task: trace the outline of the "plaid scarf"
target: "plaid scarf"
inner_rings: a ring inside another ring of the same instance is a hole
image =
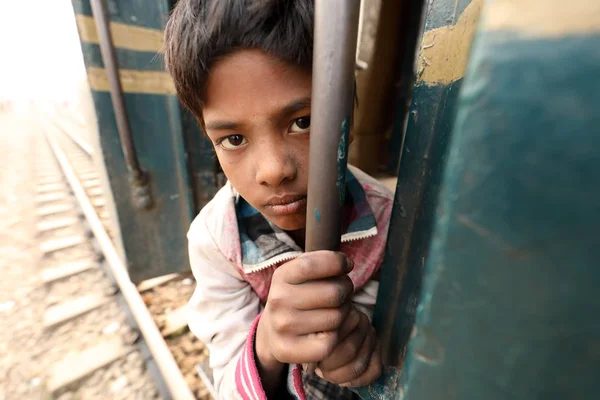
[[[287,233],[270,222],[257,210],[239,195],[236,201],[236,212],[242,252],[242,262],[246,270],[252,272],[292,259],[300,255],[303,251]],[[372,236],[377,233],[376,222],[371,209],[367,201],[365,191],[360,183],[349,170],[346,170],[346,193],[342,221],[342,242],[345,242]]]

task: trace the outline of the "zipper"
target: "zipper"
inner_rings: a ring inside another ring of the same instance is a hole
[[[242,265],[243,273],[255,273],[271,267],[277,264],[290,261],[300,256],[304,252],[291,251],[271,258],[260,263],[252,266],[246,269],[246,266]],[[374,236],[378,233],[376,225],[368,230],[352,233],[347,233],[342,235],[341,243],[348,243],[369,238]]]

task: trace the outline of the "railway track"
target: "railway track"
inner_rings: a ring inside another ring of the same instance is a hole
[[[47,290],[44,318],[44,329],[47,340],[54,344],[45,356],[52,364],[47,381],[47,389],[55,398],[74,399],[112,398],[135,399],[169,398],[178,399],[216,399],[209,377],[199,365],[206,364],[208,353],[186,328],[185,305],[196,283],[189,276],[175,275],[144,282],[137,287],[132,282],[110,236],[110,219],[100,177],[91,158],[92,149],[83,138],[53,122],[45,134],[46,142],[38,140],[36,186],[37,229],[40,241],[41,275]]]

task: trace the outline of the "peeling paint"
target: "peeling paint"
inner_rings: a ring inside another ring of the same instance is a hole
[[[484,0],[473,0],[460,16],[456,24],[431,30],[424,33],[418,63],[418,82],[431,86],[439,84],[447,84],[455,81],[463,77],[465,72],[471,43],[475,34]]]

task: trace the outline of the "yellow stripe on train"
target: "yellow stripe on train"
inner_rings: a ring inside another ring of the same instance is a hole
[[[164,95],[172,95],[176,94],[175,88],[172,79],[168,73],[159,71],[145,71],[120,69],[119,72],[122,88],[125,93],[159,94]],[[105,68],[93,67],[88,67],[87,70],[88,79],[91,89],[97,91],[104,91],[108,92],[110,89],[107,74]]]
[[[529,38],[557,38],[571,36],[582,36],[600,33],[600,0],[530,0],[526,1],[502,0],[495,0],[486,7],[483,22],[483,30],[488,31],[512,31],[518,33],[520,37]]]
[[[481,29],[486,32],[503,31],[512,32],[525,39],[547,39],[571,36],[582,36],[600,33],[600,1],[578,0],[525,0],[521,1],[509,0],[497,0],[491,1],[473,0],[463,12],[455,25],[445,26],[425,32],[422,39],[417,71],[418,83],[432,86],[441,84],[447,85],[462,78],[465,74],[470,48],[481,17]]]
[[[113,43],[115,47],[137,51],[152,52],[158,52],[162,51],[163,43],[163,33],[161,30],[146,28],[115,22],[111,22],[110,27]],[[89,16],[78,14],[76,18],[79,33],[81,41],[95,44],[99,44],[96,26],[94,19]]]
[[[455,25],[445,26],[428,31],[423,34],[418,62],[418,83],[423,83],[429,86],[441,84],[447,85],[463,77],[465,73],[470,47],[476,31],[482,6],[482,0],[473,0],[462,13]]]

